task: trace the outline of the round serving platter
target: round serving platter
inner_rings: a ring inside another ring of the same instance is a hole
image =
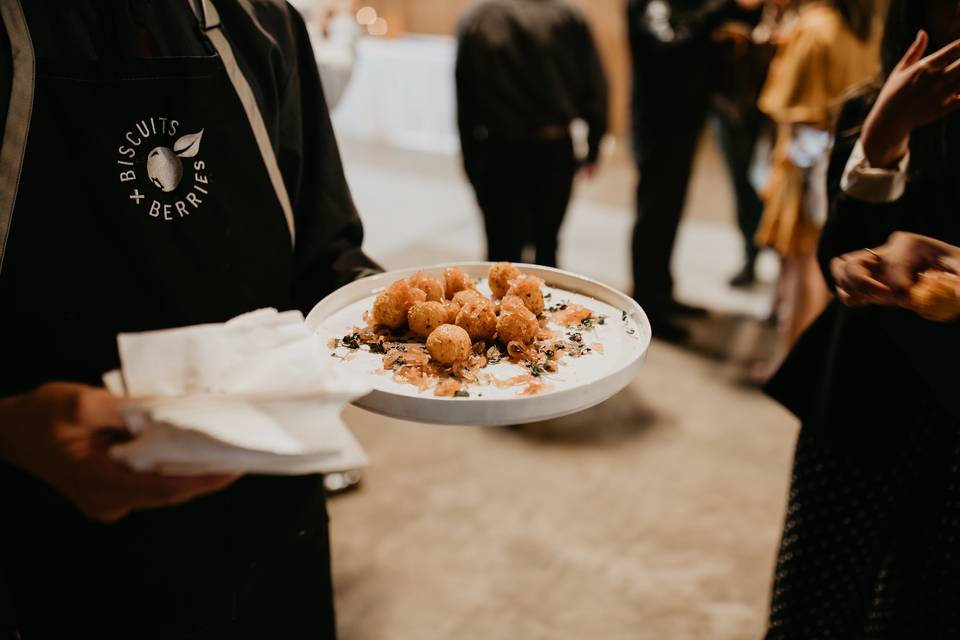
[[[600,321],[587,328],[576,327],[584,344],[592,346],[591,353],[578,358],[564,358],[559,372],[543,377],[549,387],[534,395],[519,395],[523,388],[471,385],[469,397],[435,397],[432,390],[420,391],[414,386],[395,381],[383,368],[383,356],[362,349],[350,351],[344,347],[329,348],[334,367],[342,368],[344,375],[361,377],[374,387],[373,392],[353,403],[361,408],[394,418],[434,424],[473,426],[500,426],[532,423],[576,413],[601,403],[616,394],[632,381],[642,366],[652,338],[650,324],[642,308],[629,297],[597,281],[560,270],[540,266],[517,264],[522,273],[543,279],[547,306],[579,304],[592,310]],[[489,296],[486,278],[491,262],[447,264],[388,272],[356,281],[336,291],[316,305],[306,319],[307,323],[326,343],[350,334],[363,323],[364,312],[369,311],[376,296],[396,281],[420,273],[441,279],[445,268],[459,267],[476,281],[478,290]],[[521,366],[505,360],[484,370],[502,381],[528,372]]]

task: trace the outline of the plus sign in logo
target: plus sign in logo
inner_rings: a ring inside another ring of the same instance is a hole
[[[209,193],[209,181],[206,162],[199,156],[204,129],[183,135],[180,121],[166,117],[149,117],[139,121],[123,135],[123,142],[118,148],[119,182],[129,190],[127,196],[130,201],[152,218],[167,222],[186,218],[201,208]]]

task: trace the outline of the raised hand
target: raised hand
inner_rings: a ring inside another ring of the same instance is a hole
[[[867,160],[875,167],[892,167],[908,152],[911,131],[943,118],[960,107],[960,39],[925,57],[930,39],[925,31],[920,31],[914,43],[891,73],[865,123],[861,140]]]

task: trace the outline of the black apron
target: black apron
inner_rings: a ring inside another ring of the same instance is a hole
[[[0,395],[22,392],[52,379],[97,383],[101,374],[119,365],[115,334],[226,320],[259,307],[293,308],[293,227],[285,192],[276,183],[275,160],[257,138],[256,105],[239,90],[237,68],[215,18],[202,13],[197,37],[212,43],[210,57],[82,61],[37,59],[33,103],[19,185],[0,275],[0,334],[3,355]],[[41,482],[8,467],[0,471],[3,504],[0,560],[11,589],[24,640],[32,638],[333,637],[326,516],[320,478],[246,478],[228,490],[176,508],[135,514],[112,527],[91,523]],[[22,3],[30,32],[44,30],[44,3]]]

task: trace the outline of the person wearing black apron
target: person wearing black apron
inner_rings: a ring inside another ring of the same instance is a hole
[[[44,3],[1,0],[0,87],[0,353],[0,576],[8,585],[22,640],[41,638],[335,638],[326,514],[321,477],[172,480],[116,468],[105,455],[107,432],[94,427],[121,427],[108,397],[96,388],[101,375],[119,365],[115,334],[227,320],[263,306],[307,311],[328,292],[378,267],[361,252],[363,231],[346,185],[306,29],[295,11],[278,0],[211,1],[53,0]]]

